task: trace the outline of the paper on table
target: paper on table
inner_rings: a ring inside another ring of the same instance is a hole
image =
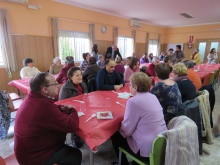
[[[78,112],[78,116],[81,117],[79,116],[83,116],[86,115],[82,112]]]
[[[110,111],[107,111],[103,112],[97,112],[97,119],[113,119],[112,113]]]
[[[118,93],[118,98],[128,99],[131,95],[132,97],[132,94],[127,92],[123,92],[125,93]]]

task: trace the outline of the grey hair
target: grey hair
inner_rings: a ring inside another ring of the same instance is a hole
[[[66,62],[69,66],[69,64],[74,64],[74,60],[73,56],[67,56],[66,58]]]
[[[98,57],[99,61],[103,56],[101,53]]]
[[[185,66],[189,69],[190,68],[194,68],[194,64],[193,61],[189,60],[188,61],[184,61]]]
[[[158,59],[159,61],[159,58],[155,56],[154,55],[152,62],[154,62]]]
[[[61,59],[59,57],[55,57],[53,60],[53,63],[55,64]]]

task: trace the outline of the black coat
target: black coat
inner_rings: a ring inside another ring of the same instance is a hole
[[[121,58],[122,61],[122,57],[120,53],[118,47],[116,51],[115,50],[113,55],[114,59],[115,59],[117,55]],[[112,47],[108,47],[106,52],[105,59],[106,60],[107,59],[107,55],[108,53],[112,54]]]

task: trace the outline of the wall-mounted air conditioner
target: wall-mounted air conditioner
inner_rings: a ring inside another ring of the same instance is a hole
[[[139,20],[135,19],[131,19],[130,22],[130,26],[135,27],[141,27],[142,26],[142,22]]]
[[[24,4],[28,4],[28,1],[30,0],[6,0],[6,2],[10,2]]]

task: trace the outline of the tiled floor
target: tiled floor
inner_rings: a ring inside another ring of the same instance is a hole
[[[219,134],[219,137],[215,137],[214,140],[214,144],[210,145],[203,143],[203,155],[200,156],[200,165],[220,165],[220,90],[219,88],[216,92],[216,102],[215,107],[213,113],[213,119],[214,123],[213,134]],[[99,147],[99,151],[98,152],[94,154],[94,164],[97,165],[111,165],[111,161],[116,161],[116,157],[114,153],[112,147],[111,142],[110,140],[106,141],[103,145]],[[11,136],[5,140],[0,140],[0,155],[4,158],[12,154],[13,152],[13,136]],[[83,158],[82,165],[89,165],[89,150],[85,143],[84,145],[81,149],[81,150],[83,154]],[[68,134],[67,137],[67,144],[71,144],[70,139]],[[13,131],[13,125],[10,130],[9,135],[12,129]]]

